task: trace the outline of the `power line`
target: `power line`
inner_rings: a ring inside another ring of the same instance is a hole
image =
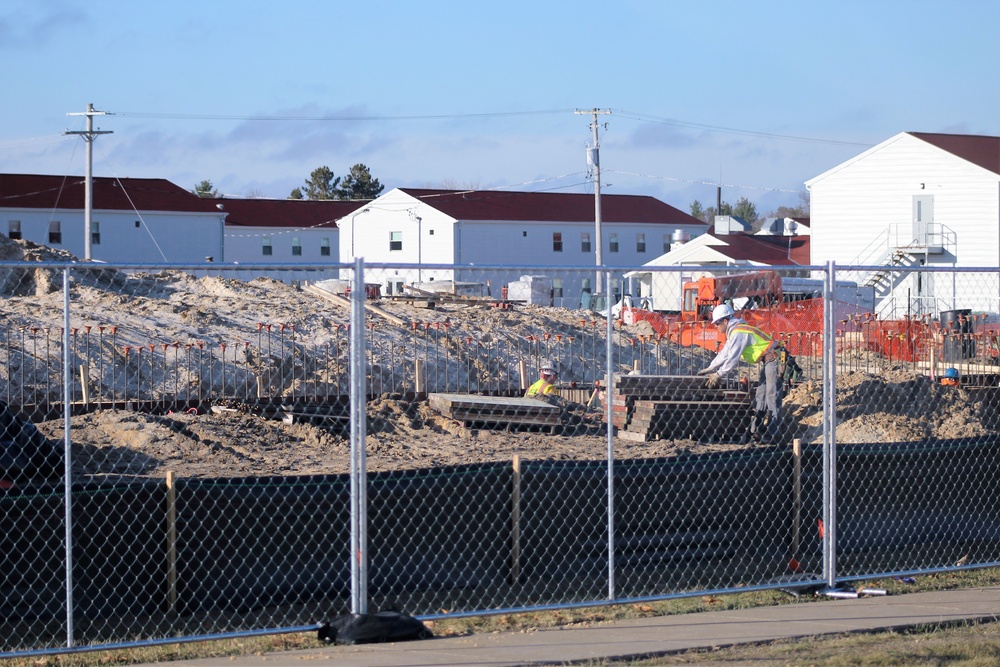
[[[464,114],[438,114],[416,115],[386,116],[348,116],[344,115],[318,116],[281,116],[241,115],[179,114],[152,112],[116,112],[116,115],[138,118],[192,120],[242,120],[265,121],[374,121],[424,120],[501,117],[562,114],[574,111],[570,109],[554,109],[550,110],[495,112]]]
[[[680,182],[701,185],[709,185],[715,187],[721,187],[733,189],[748,189],[772,192],[782,192],[797,193],[802,191],[801,189],[797,190],[758,186],[731,184],[698,180],[685,179],[676,177],[660,176],[630,172],[619,170],[605,170],[610,173],[614,173],[631,176],[655,180],[662,180]]]

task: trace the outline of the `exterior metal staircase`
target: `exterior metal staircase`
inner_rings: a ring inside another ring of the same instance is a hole
[[[957,234],[941,223],[928,223],[923,234],[917,234],[912,223],[891,225],[880,233],[851,264],[858,266],[878,266],[858,282],[873,287],[877,312],[881,311],[881,304],[893,297],[896,289],[911,275],[910,269],[930,263],[932,257],[942,256],[949,252],[955,258],[957,242]]]

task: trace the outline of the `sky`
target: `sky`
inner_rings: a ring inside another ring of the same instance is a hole
[[[808,0],[786,1],[640,0],[508,0],[499,4],[477,0],[169,0],[2,0],[0,18],[0,173],[85,174],[86,141],[64,132],[85,130],[86,105],[111,115],[96,117],[93,151],[94,176],[163,178],[189,190],[208,179],[222,195],[284,198],[323,165],[340,177],[360,162],[385,186],[594,193],[586,149],[593,145],[592,109],[600,109],[598,135],[602,193],[649,195],[687,212],[694,199],[713,207],[719,185],[723,201],[751,200],[760,215],[803,203],[804,182],[902,131],[1000,135],[1000,3],[993,0]]]

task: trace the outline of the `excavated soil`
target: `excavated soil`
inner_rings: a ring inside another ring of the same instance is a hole
[[[349,435],[342,426],[286,422],[239,411],[155,414],[126,410],[100,410],[71,418],[74,469],[81,475],[163,477],[169,470],[179,476],[239,476],[341,473],[349,469]],[[146,341],[232,340],[256,329],[261,321],[295,323],[295,332],[320,347],[348,320],[348,309],[272,279],[236,280],[171,272],[127,276],[96,268],[76,273],[71,282],[71,327],[97,325],[116,328],[119,346]],[[514,456],[532,460],[600,460],[606,458],[608,443],[598,414],[577,406],[577,427],[569,435],[537,430],[512,431],[469,428],[432,411],[424,401],[405,401],[396,394],[385,394],[368,404],[367,467],[373,471],[513,460]],[[996,436],[999,429],[996,406],[977,391],[939,386],[913,369],[885,365],[879,369],[841,373],[837,380],[838,443],[920,442]],[[439,322],[458,338],[483,342],[557,334],[571,335],[591,312],[523,305],[507,310],[469,302],[441,303],[435,310],[384,300],[378,305],[396,318],[410,322]],[[10,271],[0,279],[0,309],[9,337],[13,327],[60,327],[63,315],[61,275],[50,269]],[[786,433],[807,443],[817,443],[821,436],[821,385],[810,379],[791,389],[785,400]],[[636,442],[615,438],[615,458],[659,457],[736,448],[745,445],[703,444],[690,440]],[[10,261],[66,261],[72,258],[26,242],[11,242],[0,235],[0,258]],[[696,347],[673,350],[671,374],[689,374],[706,365],[712,355]],[[405,327],[373,329],[374,344],[405,344]],[[50,439],[63,440],[65,423],[60,419],[37,424]],[[565,359],[561,378],[581,377],[585,359]],[[635,362],[625,354],[620,361],[624,372]],[[407,369],[378,369],[387,378]],[[7,384],[16,385],[18,375],[8,368]]]

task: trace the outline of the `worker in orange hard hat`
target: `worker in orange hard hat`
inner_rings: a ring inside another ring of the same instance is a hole
[[[713,309],[711,320],[726,337],[726,343],[707,368],[700,370],[698,375],[707,375],[706,385],[711,388],[718,387],[722,378],[736,370],[741,359],[752,365],[759,365],[759,379],[753,416],[750,427],[750,435],[754,441],[774,444],[778,442],[781,435],[782,380],[779,365],[779,352],[781,347],[775,339],[761,330],[746,323],[743,319],[736,317],[733,308],[727,304],[720,304]]]

